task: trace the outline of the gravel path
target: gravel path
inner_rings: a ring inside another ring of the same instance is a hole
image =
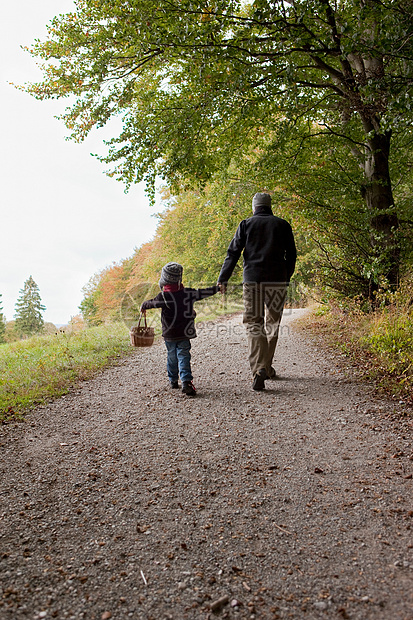
[[[0,620],[28,618],[173,620],[219,618],[241,619],[318,618],[393,620],[413,618],[412,459],[412,416],[403,416],[402,406],[377,398],[344,368],[343,363],[294,327],[294,319],[304,311],[289,311],[285,316],[275,364],[281,378],[268,384],[265,392],[253,393],[247,363],[245,337],[240,315],[203,326],[193,344],[193,365],[198,396],[193,399],[167,387],[164,344],[134,351],[133,355],[60,399],[29,414],[26,423],[2,427],[0,462]]]

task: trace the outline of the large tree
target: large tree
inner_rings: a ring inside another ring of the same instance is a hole
[[[413,68],[413,21],[411,17],[411,0],[259,0],[248,2],[221,0],[77,0],[77,12],[52,19],[47,41],[35,43],[30,52],[44,60],[44,81],[26,88],[38,98],[76,96],[63,117],[74,139],[82,140],[94,126],[101,127],[114,115],[123,115],[123,129],[109,143],[109,152],[100,159],[113,165],[110,173],[128,184],[145,179],[150,185],[158,174],[180,188],[195,179],[204,181],[236,159],[238,166],[248,163],[250,175],[280,157],[286,144],[293,162],[318,137],[347,153],[358,165],[359,210],[368,214],[368,239],[375,266],[369,275],[373,290],[381,280],[396,286],[399,272],[400,250],[398,235],[399,218],[393,195],[390,148],[394,135],[411,140]],[[299,127],[295,157],[287,143]],[[250,155],[255,144],[259,149],[254,159]]]
[[[46,309],[42,302],[38,286],[31,276],[25,282],[23,288],[19,291],[20,295],[15,305],[15,330],[20,334],[24,336],[30,336],[42,331],[44,324],[42,314]]]

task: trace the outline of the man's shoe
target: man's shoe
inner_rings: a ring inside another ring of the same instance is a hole
[[[178,381],[172,381],[171,384],[171,388],[173,389],[177,389],[179,388],[179,384]]]
[[[261,391],[266,388],[265,387],[265,379],[267,378],[267,374],[265,370],[266,369],[260,369],[256,374],[254,378],[252,388],[256,391]]]
[[[187,395],[190,396],[194,396],[196,395],[196,391],[194,386],[192,382],[183,382],[182,388],[182,392]]]
[[[275,369],[272,367],[271,366],[268,372],[266,372],[266,378],[270,380],[274,380],[277,379],[277,375]]]

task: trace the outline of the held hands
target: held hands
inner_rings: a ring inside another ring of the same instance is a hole
[[[217,285],[221,294],[225,294],[227,289],[227,285],[226,283],[218,282]]]

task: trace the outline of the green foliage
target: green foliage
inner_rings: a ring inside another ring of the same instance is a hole
[[[272,130],[283,124],[288,127],[290,120],[305,117],[322,124],[326,133],[340,121],[363,115],[362,122],[372,122],[372,113],[383,117],[383,129],[394,125],[394,113],[402,125],[401,113],[411,115],[409,99],[410,79],[413,72],[410,11],[407,1],[379,8],[376,2],[342,2],[334,8],[325,0],[298,1],[289,6],[285,3],[265,1],[250,3],[216,1],[212,5],[184,1],[148,0],[97,3],[93,0],[81,0],[75,13],[55,17],[49,28],[49,40],[35,43],[30,52],[44,61],[44,82],[27,87],[38,98],[62,97],[74,94],[78,98],[64,118],[75,139],[83,139],[93,126],[105,124],[110,117],[119,113],[124,115],[124,131],[110,143],[109,163],[122,162],[115,173],[128,183],[159,173],[170,180],[186,171],[201,179],[227,167],[235,151],[256,143],[261,137],[263,128]]]
[[[49,398],[65,394],[76,381],[88,378],[115,358],[131,350],[128,331],[124,323],[87,329],[79,332],[64,333],[36,336],[10,344],[3,345],[0,349],[0,422],[21,416],[25,409],[43,402]]]
[[[202,187],[236,171],[244,180],[295,195],[307,236],[313,234],[319,246],[316,274],[344,294],[361,294],[373,301],[378,288],[398,284],[400,258],[405,258],[403,242],[408,236],[405,222],[412,222],[410,201],[396,202],[411,167],[405,155],[412,138],[413,30],[410,0],[388,3],[359,0],[331,4],[328,0],[230,2],[218,0],[211,4],[181,0],[123,0],[109,1],[79,0],[75,13],[56,17],[49,27],[49,38],[44,42],[36,41],[30,52],[43,60],[44,82],[27,86],[27,90],[40,99],[73,96],[77,99],[62,116],[74,140],[82,140],[93,127],[101,127],[113,116],[122,115],[123,131],[108,142],[108,154],[100,158],[112,167],[109,173],[128,185],[145,179],[152,194],[156,177],[166,180],[174,192]],[[84,312],[93,318],[93,305]],[[208,243],[219,243],[219,239],[208,238]],[[194,194],[194,208],[200,208]]]
[[[271,137],[275,142],[272,154],[266,154],[256,178],[262,184],[266,178],[271,188],[275,188],[274,197],[289,213],[297,239],[300,260],[298,266],[299,272],[305,267],[302,277],[334,295],[353,297],[362,296],[374,306],[378,288],[387,288],[386,276],[392,256],[385,248],[384,233],[373,232],[371,224],[372,212],[368,205],[362,201],[364,174],[356,159],[349,157],[349,148],[346,140],[338,140],[334,143],[316,127],[312,136],[297,122],[285,140],[278,134]],[[399,218],[399,226],[396,234],[403,270],[411,264],[412,256],[411,232],[412,220],[412,164],[410,154],[411,131],[407,131],[403,134],[393,134],[394,152],[391,168],[391,175],[394,180],[394,196]],[[362,139],[354,126],[352,136],[354,141]],[[383,237],[383,245],[377,245],[377,240]]]
[[[30,275],[28,280],[24,283],[24,287],[20,291],[20,296],[15,305],[15,329],[21,336],[30,336],[42,331],[44,324],[42,313],[47,309],[42,304],[38,286]]]

